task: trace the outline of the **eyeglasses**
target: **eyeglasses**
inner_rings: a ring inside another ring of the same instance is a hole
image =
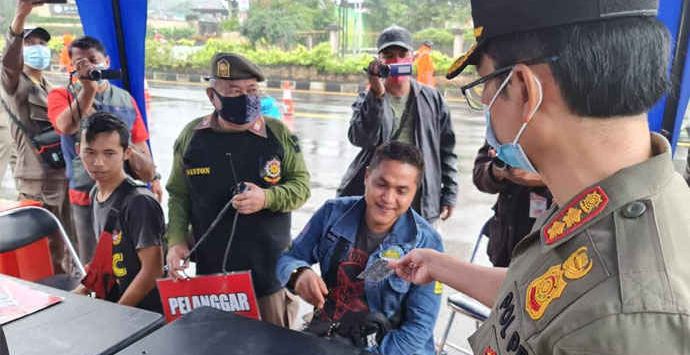
[[[461,91],[466,100],[468,105],[472,110],[481,111],[484,106],[482,100],[486,83],[490,80],[501,76],[510,72],[517,64],[532,65],[552,62],[556,62],[559,58],[558,56],[550,56],[552,57],[537,58],[518,62],[501,68],[468,84],[461,87]]]

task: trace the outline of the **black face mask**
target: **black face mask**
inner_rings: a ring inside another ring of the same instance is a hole
[[[231,123],[241,125],[251,122],[257,119],[261,115],[260,102],[260,97],[256,95],[242,95],[235,97],[228,97],[220,95],[216,90],[212,88],[213,92],[218,98],[221,104],[221,109],[216,111],[221,118]]]

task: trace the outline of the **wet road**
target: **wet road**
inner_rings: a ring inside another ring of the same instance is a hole
[[[296,236],[311,216],[327,199],[332,198],[343,174],[358,151],[346,138],[351,112],[350,106],[355,98],[350,95],[327,95],[304,93],[293,93],[296,109],[293,131],[298,135],[308,168],[311,173],[311,197],[306,204],[293,214],[292,235]],[[495,200],[494,196],[481,193],[472,185],[471,174],[474,157],[483,140],[484,132],[483,118],[478,114],[469,112],[463,102],[456,99],[449,103],[457,142],[455,150],[459,158],[460,183],[458,203],[452,217],[440,225],[446,250],[456,256],[465,259],[469,258],[478,231],[491,214],[490,208]],[[212,110],[202,86],[181,87],[151,82],[151,93],[153,97],[149,122],[152,149],[158,168],[165,182],[171,168],[173,143],[182,128],[192,119],[206,114]],[[473,330],[474,323],[457,316],[450,340],[462,344]],[[444,300],[435,332],[440,337],[442,327],[446,324],[448,313]],[[479,263],[489,263],[481,250]],[[278,99],[282,97],[280,92],[268,91],[272,96]],[[445,295],[454,292],[446,287]]]

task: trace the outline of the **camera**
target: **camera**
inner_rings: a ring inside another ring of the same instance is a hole
[[[377,63],[378,72],[378,76],[381,78],[393,77],[404,76],[408,76],[412,75],[412,63],[387,64],[381,63]],[[367,68],[363,69],[369,74],[372,75],[374,74],[367,69]]]
[[[492,159],[492,163],[494,167],[498,170],[505,170],[510,169],[510,166],[508,165],[503,161],[497,157],[495,157]]]
[[[121,70],[99,69],[94,69],[89,71],[87,80],[95,81],[102,80],[106,80],[121,79],[122,75]]]

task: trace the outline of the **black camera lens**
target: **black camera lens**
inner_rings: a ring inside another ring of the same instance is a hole
[[[385,64],[380,64],[378,68],[379,70],[379,74],[378,76],[382,78],[387,78],[389,75],[390,77],[391,68],[389,65]]]
[[[103,76],[102,73],[102,71],[98,69],[94,69],[90,71],[89,72],[89,80],[96,81],[101,80]]]

